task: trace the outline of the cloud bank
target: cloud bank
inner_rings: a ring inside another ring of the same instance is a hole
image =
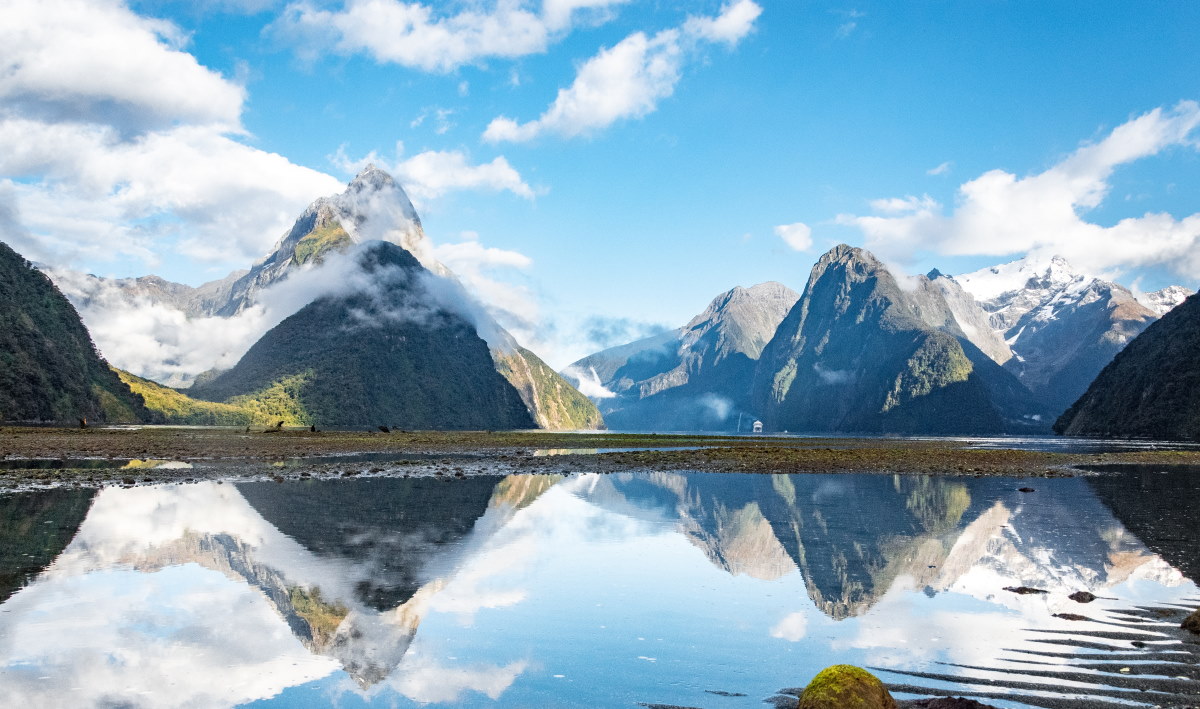
[[[605,48],[581,65],[571,87],[560,89],[555,100],[539,118],[522,124],[506,116],[497,117],[490,122],[482,136],[486,142],[526,142],[547,132],[568,138],[595,133],[622,119],[642,117],[654,111],[661,100],[672,95],[687,62],[696,58],[705,43],[718,43],[733,47],[752,30],[762,8],[751,0],[738,0],[724,6],[717,17],[690,17],[680,27],[663,30],[652,36],[639,32],[630,35],[612,47]]]
[[[546,0],[540,3],[507,0],[459,5],[456,12],[442,12],[442,6],[392,0],[347,0],[340,8],[327,10],[309,2],[291,3],[269,31],[275,36],[300,48],[300,53],[313,57],[324,50],[342,54],[366,53],[378,62],[397,64],[422,71],[446,73],[464,65],[478,63],[491,58],[511,59],[541,53],[571,32],[578,23],[595,24],[607,19],[614,8],[628,0]]]
[[[342,191],[340,179],[252,146],[240,122],[248,92],[240,82],[204,66],[186,51],[187,34],[170,22],[140,16],[118,0],[15,0],[7,4],[0,28],[0,168],[0,190],[9,218],[0,222],[0,237],[31,259],[63,266],[134,260],[154,270],[171,251],[196,260],[230,265],[261,257],[312,199]],[[398,163],[397,175],[415,195],[429,200],[458,189],[508,190],[528,199],[534,191],[502,156],[475,166],[463,152],[428,151]],[[569,10],[551,2],[551,14]]]
[[[1183,101],[1170,108],[1159,107],[1118,126],[1099,142],[1086,144],[1046,171],[1025,177],[994,169],[960,185],[955,205],[950,210],[928,196],[885,199],[872,202],[873,216],[840,215],[837,222],[859,228],[866,238],[866,247],[886,258],[902,259],[916,250],[927,249],[944,254],[1004,256],[1014,254],[1061,255],[1086,270],[1094,272],[1163,265],[1186,277],[1200,277],[1200,212],[1179,219],[1162,211],[1123,219],[1108,227],[1087,219],[1087,212],[1100,206],[1109,195],[1112,175],[1118,167],[1176,148],[1197,149],[1197,128],[1200,124],[1200,103]]]

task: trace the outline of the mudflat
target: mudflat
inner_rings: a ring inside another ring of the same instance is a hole
[[[985,448],[978,439],[932,438],[826,438],[523,431],[328,431],[152,426],[87,428],[0,427],[0,489],[64,485],[102,485],[221,479],[328,477],[358,475],[443,475],[456,478],[474,474],[614,472],[673,470],[743,473],[822,473],[839,472],[965,476],[1055,477],[1088,474],[1113,464],[1199,465],[1200,450],[1147,448],[1109,452],[1057,452],[1035,449],[1024,439],[989,439]]]

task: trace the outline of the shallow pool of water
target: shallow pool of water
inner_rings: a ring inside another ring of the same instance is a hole
[[[1173,631],[1184,608],[1199,605],[1196,497],[1200,470],[1131,468],[1093,478],[1020,480],[868,475],[737,475],[673,473],[390,479],[170,485],[0,495],[0,706],[260,707],[362,706],[761,707],[786,698],[826,665],[844,662],[870,667],[903,698],[971,694],[994,706],[1165,705],[1200,691],[1194,653]],[[1084,605],[1067,597],[1080,590],[1102,597]],[[1020,595],[1003,589],[1022,585],[1046,592]]]

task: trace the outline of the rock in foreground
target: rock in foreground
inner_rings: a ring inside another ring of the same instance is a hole
[[[897,709],[897,704],[881,681],[876,677],[862,668],[850,665],[834,665],[823,670],[814,677],[800,697],[798,709]]]

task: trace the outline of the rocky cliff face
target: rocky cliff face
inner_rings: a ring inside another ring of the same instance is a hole
[[[754,401],[769,429],[818,432],[991,433],[1038,427],[1043,408],[1033,395],[973,344],[959,324],[941,286],[924,276],[902,286],[871,253],[842,244],[821,257],[813,269],[804,292],[763,351],[754,378]]]
[[[24,421],[75,422],[80,419],[101,422],[140,422],[153,420],[150,413],[100,356],[73,306],[47,277],[5,244],[0,243],[0,421]]]
[[[1122,350],[1103,369],[1083,394],[1056,422],[1055,431],[1069,435],[1110,436],[1200,440],[1200,296],[1193,295],[1148,327]]]
[[[751,423],[749,388],[755,363],[798,294],[779,283],[767,282],[749,288],[737,287],[716,297],[705,310],[680,329],[591,355],[574,363],[566,370],[571,377],[593,376],[615,396],[599,401],[610,428],[633,430],[734,430],[740,416],[747,431]]]

